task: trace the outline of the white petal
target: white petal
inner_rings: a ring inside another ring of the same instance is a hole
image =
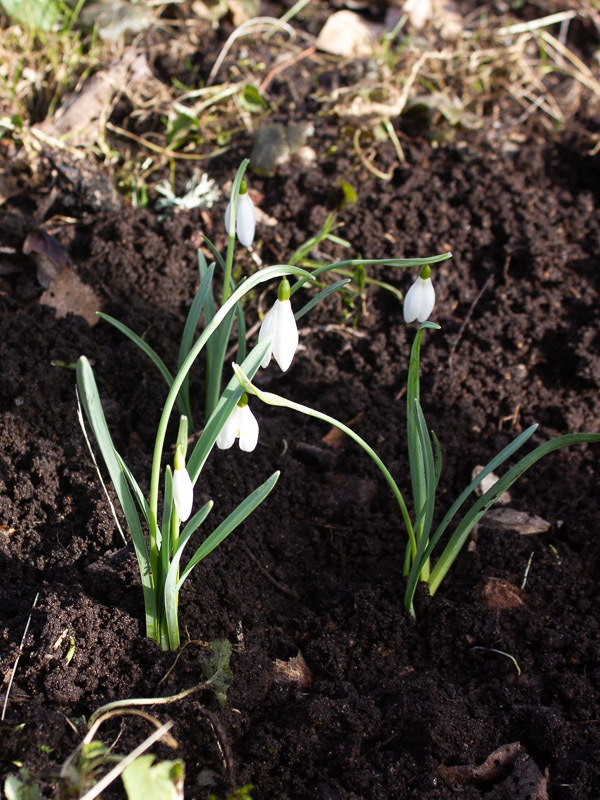
[[[278,302],[277,300],[270,310],[265,316],[259,331],[258,342],[260,342],[269,336],[275,334],[277,325],[278,309],[279,300]],[[261,368],[266,368],[270,362],[273,350],[273,346],[270,346],[261,363]]]
[[[219,449],[228,449],[232,447],[239,433],[239,407],[236,405],[220,432],[216,442],[216,444]]]
[[[293,360],[299,342],[297,326],[289,299],[283,301],[276,301],[279,304],[278,309],[275,336],[273,348],[273,355],[279,366],[283,372],[288,370]]]
[[[224,223],[226,231],[229,236],[230,233],[230,227],[229,223],[230,219],[230,209],[231,205],[230,201],[227,205],[224,218]]]
[[[422,281],[421,294],[420,315],[417,316],[417,320],[420,322],[426,321],[432,313],[435,303],[435,291],[431,279],[428,278]]]
[[[409,323],[417,320],[420,322],[427,320],[433,310],[435,303],[435,292],[430,278],[424,279],[418,277],[409,290],[406,295],[404,303],[404,315],[405,321]]]
[[[191,513],[193,502],[193,487],[190,476],[185,468],[180,469],[175,469],[173,475],[173,499],[177,513],[181,521],[186,521],[189,517]]]
[[[253,203],[248,193],[239,196],[237,210],[237,216],[236,227],[238,239],[243,246],[247,247],[251,247],[254,239],[256,222],[255,212]]]
[[[239,409],[240,413],[239,437],[239,446],[242,451],[251,452],[256,448],[259,432],[259,427],[256,419],[248,405]]]

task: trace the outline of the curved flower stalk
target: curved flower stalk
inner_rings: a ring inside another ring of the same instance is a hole
[[[219,449],[228,449],[232,447],[236,439],[239,439],[239,445],[241,451],[248,452],[252,452],[255,448],[257,444],[259,432],[259,426],[257,421],[249,406],[247,394],[244,392],[240,400],[235,407],[222,429],[215,443]]]
[[[433,310],[435,303],[435,293],[431,278],[431,270],[429,265],[424,265],[421,270],[419,276],[407,292],[404,302],[404,319],[408,324],[416,320],[421,323],[427,321]]]
[[[250,248],[254,241],[256,222],[256,216],[253,202],[248,193],[246,182],[242,181],[237,201],[236,212],[236,226],[235,228],[239,242],[245,247]],[[227,233],[231,236],[232,232],[230,223],[231,219],[231,200],[226,207],[224,222]]]
[[[266,369],[273,356],[283,372],[287,371],[291,365],[299,342],[297,325],[291,305],[290,296],[290,284],[287,278],[283,278],[278,289],[278,298],[263,320],[259,333],[258,342],[272,336],[272,345],[267,351],[261,366]]]

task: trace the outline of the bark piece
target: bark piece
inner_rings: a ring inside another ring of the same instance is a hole
[[[474,785],[497,784],[485,797],[491,800],[498,800],[509,797],[513,800],[548,800],[548,780],[518,741],[502,746],[490,754],[481,765],[450,766],[440,765],[435,774],[446,784]]]
[[[552,524],[538,516],[528,514],[528,513],[509,508],[496,508],[489,511],[485,516],[482,524],[489,528],[502,531],[515,530],[524,535],[533,535],[547,532]]]

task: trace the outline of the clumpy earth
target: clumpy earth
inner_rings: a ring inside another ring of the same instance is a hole
[[[546,520],[545,531],[528,535],[521,518],[507,525],[484,519],[434,597],[418,591],[416,623],[403,610],[405,540],[396,504],[376,468],[352,441],[324,439],[329,429],[321,422],[251,401],[262,431],[254,454],[215,451],[198,484],[196,504],[213,497],[217,521],[277,468],[282,477],[265,503],[191,574],[179,600],[183,650],[177,659],[144,637],[142,597],[134,554],[121,539],[79,426],[72,365],[82,353],[92,361],[115,444],[144,488],[148,486],[154,433],[166,392],[161,378],[144,355],[105,322],[96,325],[43,304],[34,260],[18,255],[0,278],[0,511],[2,704],[14,674],[0,735],[3,774],[27,766],[50,796],[57,771],[85,734],[84,718],[111,700],[172,696],[202,682],[203,643],[225,638],[232,643],[232,681],[223,708],[209,691],[146,709],[162,722],[170,718],[179,749],[154,746],[158,757],[184,759],[187,798],[223,797],[249,783],[254,800],[515,799],[581,800],[598,796],[600,736],[598,446],[573,446],[542,460],[511,489],[508,508]],[[564,433],[599,430],[600,410],[599,260],[600,252],[600,168],[587,139],[567,134],[510,142],[471,136],[437,147],[411,129],[403,140],[407,164],[395,167],[392,145],[378,148],[379,167],[392,169],[392,181],[377,180],[341,146],[331,125],[317,125],[311,144],[318,158],[249,182],[258,205],[277,225],[259,221],[256,248],[264,264],[283,263],[339,203],[340,179],[355,187],[358,201],[338,213],[350,250],[324,242],[321,257],[420,257],[452,250],[453,258],[433,268],[438,331],[426,331],[422,352],[422,406],[443,447],[444,468],[438,491],[438,521],[473,473],[529,424],[540,423],[532,444]],[[222,249],[224,197],[210,213],[195,210],[166,217],[127,205],[94,210],[61,182],[50,209],[42,191],[19,195],[0,208],[2,245],[19,253],[28,234],[53,214],[64,216],[52,229],[81,281],[92,289],[102,309],[135,329],[173,366],[197,279],[196,252],[202,230]],[[408,359],[415,326],[406,325],[396,296],[370,285],[352,305],[333,296],[301,321],[301,346],[288,374],[273,367],[259,374],[262,386],[346,421],[375,448],[410,498],[404,414]],[[100,728],[99,739],[124,754],[153,730],[140,718],[116,718]],[[220,186],[229,181],[251,144],[241,138],[238,146],[205,167]],[[367,273],[406,292],[415,274],[375,267]],[[201,417],[204,364],[192,374],[192,409]],[[274,300],[273,287],[247,305],[248,325]],[[248,254],[239,253],[239,270],[256,269]],[[119,781],[104,796],[124,795]]]

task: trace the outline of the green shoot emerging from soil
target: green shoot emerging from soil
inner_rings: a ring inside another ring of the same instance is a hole
[[[527,442],[537,429],[537,425],[532,425],[517,437],[490,461],[453,503],[435,529],[433,525],[437,491],[442,468],[442,455],[440,445],[434,433],[428,429],[420,401],[419,361],[422,336],[426,329],[439,329],[438,325],[426,320],[433,309],[435,298],[428,268],[424,268],[406,296],[404,313],[407,320],[422,320],[412,345],[408,375],[406,416],[407,422],[407,441],[413,504],[412,519],[397,483],[381,459],[365,441],[347,426],[330,416],[256,387],[242,367],[234,363],[234,371],[245,391],[256,396],[267,404],[289,408],[324,421],[340,429],[358,443],[372,459],[384,476],[398,504],[408,539],[404,562],[404,574],[407,579],[404,601],[405,609],[415,617],[414,598],[418,581],[426,581],[431,595],[435,594],[475,526],[483,516],[520,476],[544,456],[559,448],[578,443],[600,442],[600,433],[571,434],[554,438],[539,446],[523,457],[473,503],[467,512],[456,522],[445,546],[432,568],[431,559],[434,550],[465,503],[493,470],[498,468]]]
[[[147,635],[161,644],[162,649],[177,649],[180,643],[178,617],[179,592],[193,568],[231,533],[268,495],[280,476],[277,471],[249,495],[210,534],[183,567],[184,548],[212,511],[213,501],[209,501],[193,514],[193,489],[215,444],[221,449],[231,447],[238,438],[241,450],[252,451],[258,440],[258,424],[248,405],[248,399],[235,375],[222,389],[223,366],[233,327],[237,322],[237,358],[246,377],[251,380],[260,366],[266,367],[273,357],[283,371],[289,369],[299,342],[296,321],[322,300],[350,282],[347,277],[321,288],[294,314],[291,299],[297,291],[315,283],[315,277],[330,271],[335,274],[345,269],[364,269],[376,263],[399,267],[424,266],[426,259],[353,260],[322,265],[310,271],[291,265],[267,266],[235,284],[233,267],[236,237],[245,248],[252,248],[255,231],[254,208],[243,177],[249,161],[243,161],[235,177],[225,217],[228,240],[225,258],[207,238],[205,242],[215,260],[210,266],[199,250],[199,287],[188,314],[181,341],[176,371],[173,375],[163,360],[144,340],[126,326],[105,314],[99,315],[139,346],[155,365],[169,387],[155,438],[148,499],[115,447],[105,419],[93,371],[87,358],[82,355],[77,365],[77,382],[82,406],[115,489],[129,529],[138,560],[145,604]],[[276,302],[263,321],[256,346],[246,355],[246,330],[243,301],[259,284],[276,278],[280,280]],[[189,373],[202,351],[206,354],[205,377],[204,426],[188,458],[188,426],[192,425],[192,399],[189,392]],[[174,461],[164,468],[163,456],[169,425],[176,406],[179,412],[179,428],[174,445]],[[213,287],[217,267],[222,275],[219,308]],[[431,263],[449,258],[449,253],[427,259]],[[162,508],[159,512],[163,467]],[[83,413],[79,419],[84,430]],[[292,284],[286,276],[295,276]]]

